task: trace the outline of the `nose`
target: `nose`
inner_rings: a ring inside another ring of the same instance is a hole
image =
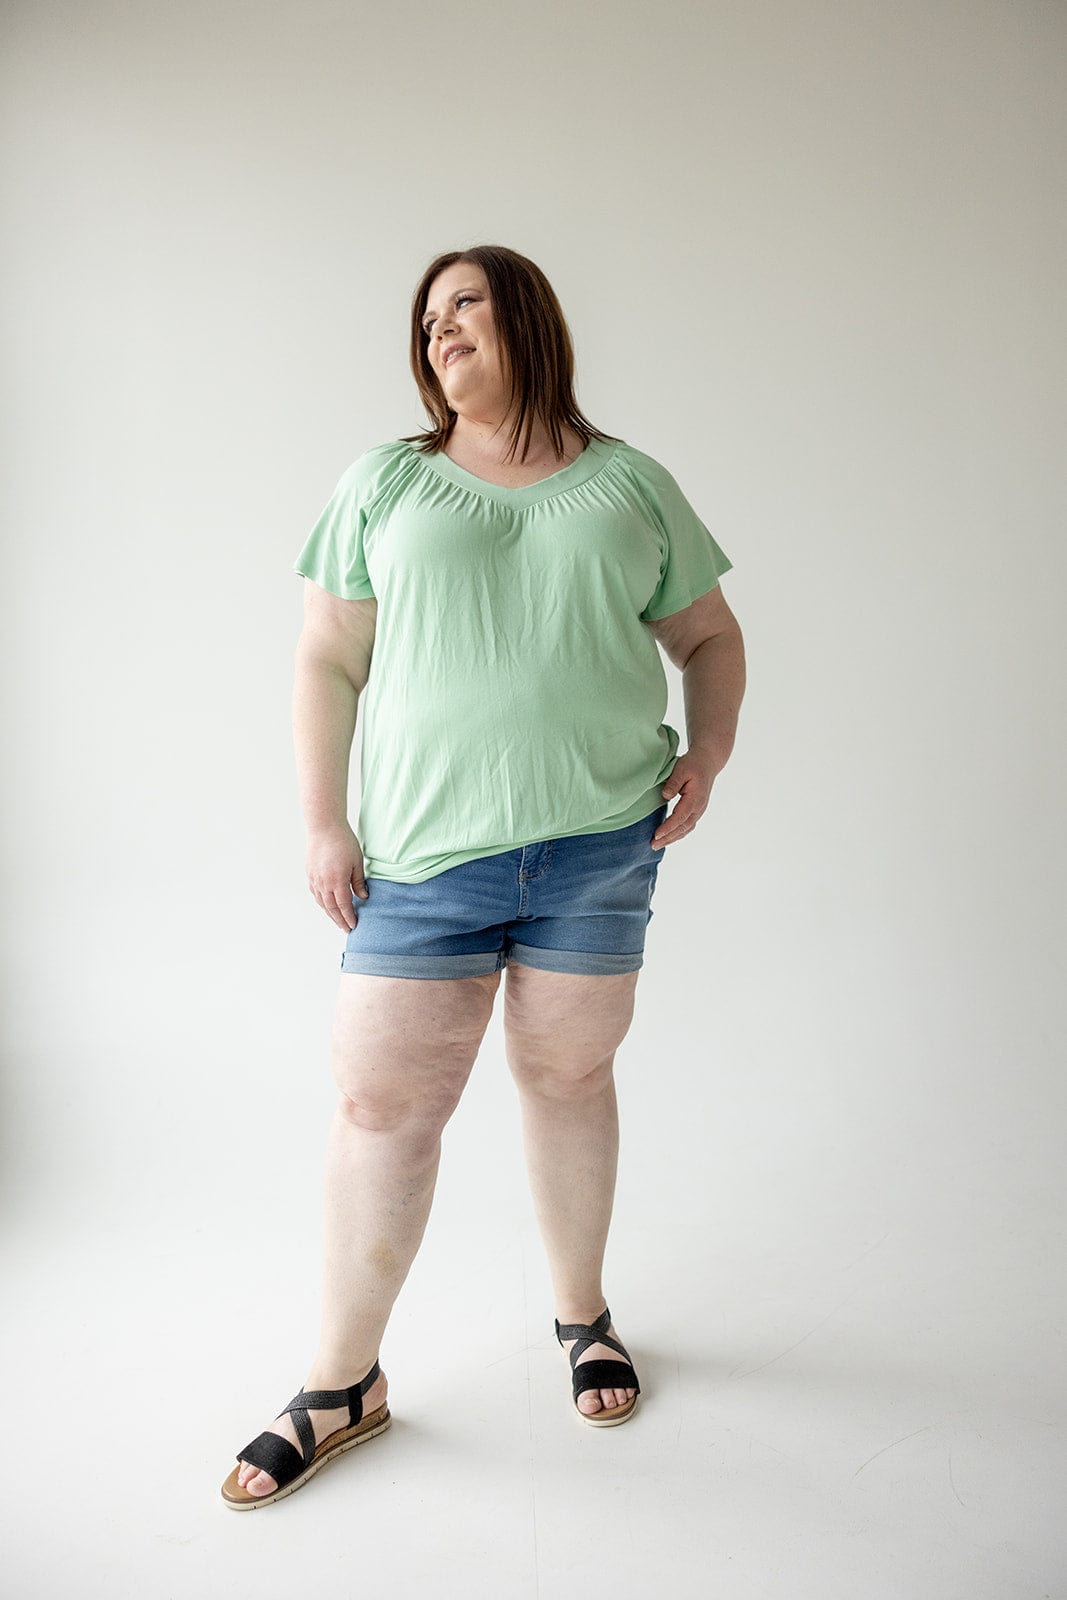
[[[447,337],[454,337],[456,330],[456,319],[454,315],[440,317],[435,332],[436,347],[440,355]]]

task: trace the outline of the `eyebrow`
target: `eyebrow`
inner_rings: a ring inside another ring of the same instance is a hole
[[[463,288],[455,292],[450,298],[451,302],[455,302],[461,296],[467,294],[476,294],[480,292],[476,289],[472,288]],[[425,329],[427,321],[431,320],[431,313],[428,309],[424,314],[421,325]]]

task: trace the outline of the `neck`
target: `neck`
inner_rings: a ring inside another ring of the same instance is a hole
[[[450,439],[458,447],[503,465],[513,418],[506,417],[498,419],[461,413],[457,415]],[[547,430],[541,422],[535,418],[530,429],[529,444],[525,458],[521,457],[522,442],[518,442],[513,460],[517,462],[523,460],[526,465],[536,465],[543,460],[558,460]],[[581,443],[568,428],[563,428],[563,446],[565,455]]]

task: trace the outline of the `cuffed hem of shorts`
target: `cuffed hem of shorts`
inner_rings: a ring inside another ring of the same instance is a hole
[[[416,954],[384,954],[344,951],[341,962],[341,971],[387,976],[414,978],[451,978],[484,975],[500,970],[505,963],[503,950],[482,952],[460,953],[446,956],[431,956]]]
[[[598,952],[558,950],[513,943],[506,950],[465,953],[446,956],[429,956],[417,954],[381,954],[370,952],[344,952],[341,961],[341,972],[421,979],[450,978],[485,975],[501,970],[509,959],[540,970],[580,975],[609,975],[635,971],[643,967],[643,952]]]
[[[637,971],[643,964],[643,952],[596,952],[549,949],[513,942],[508,949],[508,958],[536,969],[574,974],[607,975]]]

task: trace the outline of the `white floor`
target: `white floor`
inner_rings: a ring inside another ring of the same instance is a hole
[[[262,1158],[263,1216],[240,1199],[250,1151],[234,1153],[231,1204],[214,1199],[219,1173],[161,1158],[158,1188],[139,1175],[119,1206],[96,1199],[44,1216],[29,1194],[7,1211],[3,1593],[19,1600],[104,1596],[109,1600],[368,1593],[438,1600],[600,1600],[651,1595],[896,1600],[1060,1600],[1067,1595],[1062,1256],[1053,1239],[1060,1223],[1036,1153],[1008,1131],[953,1142],[947,1130],[964,1109],[912,1126],[856,1112],[847,1142],[828,1130],[816,1085],[794,1086],[763,1133],[748,1111],[772,1086],[738,1076],[671,1110],[636,1070],[653,1038],[647,1015],[618,1059],[624,1145],[604,1289],[644,1385],[640,1410],[627,1426],[592,1430],[571,1415],[568,1364],[554,1337],[551,1291],[522,1171],[517,1119],[494,1024],[468,1091],[447,1132],[434,1212],[381,1349],[395,1423],[278,1505],[238,1516],[218,1494],[239,1447],[268,1423],[303,1383],[317,1325],[319,1170],[326,1098],[301,1122],[279,1107],[278,1147]]]

